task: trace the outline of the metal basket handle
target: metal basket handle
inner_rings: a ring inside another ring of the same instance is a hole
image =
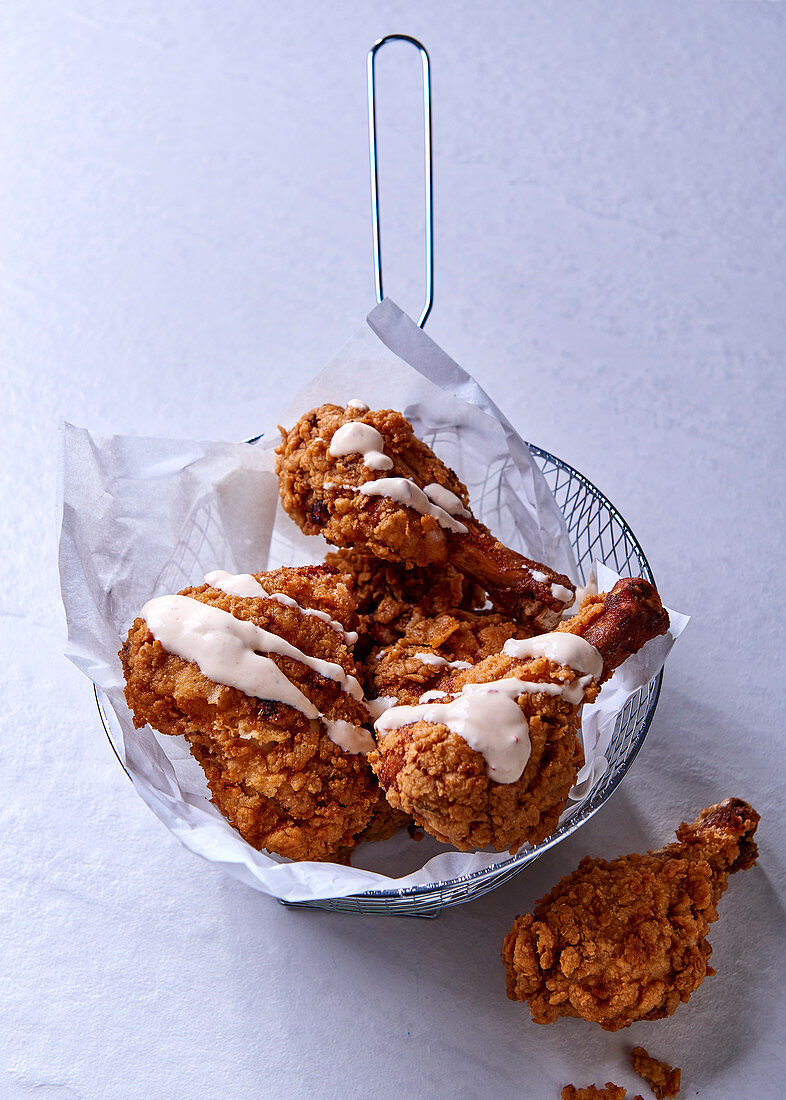
[[[416,38],[403,34],[390,34],[378,40],[368,52],[367,59],[368,113],[372,218],[376,299],[380,303],[384,298],[383,290],[377,147],[376,112],[375,63],[377,52],[387,43],[394,41],[407,42],[417,49],[421,57],[422,69],[424,129],[425,191],[425,301],[417,323],[422,329],[431,310],[433,301],[433,173],[431,107],[430,61],[426,48]]]

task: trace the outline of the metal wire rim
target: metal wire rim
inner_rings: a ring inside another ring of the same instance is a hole
[[[565,822],[548,838],[537,846],[467,875],[419,886],[368,891],[339,898],[280,903],[292,908],[316,908],[369,915],[406,915],[433,917],[443,908],[479,897],[505,882],[575,831],[604,805],[625,777],[642,746],[657,708],[663,677],[662,670],[642,692],[647,690],[647,708],[643,718],[636,720],[639,725],[637,734],[603,790],[591,796],[571,818]],[[536,445],[527,445],[541,467],[550,465],[574,479],[607,510],[629,543],[641,569],[641,575],[654,584],[654,578],[646,556],[631,529],[618,510],[592,482],[568,463]],[[101,724],[115,756],[128,777],[133,779],[114,743],[105,712],[102,694],[94,685],[94,694]],[[415,902],[414,908],[406,907],[406,902]]]

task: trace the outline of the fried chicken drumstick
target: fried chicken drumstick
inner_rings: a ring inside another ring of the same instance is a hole
[[[448,563],[488,592],[497,608],[538,632],[552,630],[576,594],[570,579],[505,547],[471,514],[466,486],[418,439],[403,415],[390,409],[373,411],[325,404],[304,415],[288,432],[281,428],[282,442],[276,452],[281,500],[286,511],[306,534],[320,534],[337,547],[363,546],[379,558],[413,567],[443,566]]]
[[[517,917],[502,949],[509,999],[527,1002],[535,1022],[551,1023],[561,1016],[581,1017],[613,1032],[639,1020],[666,1018],[699,987],[706,975],[714,973],[707,961],[712,949],[706,939],[710,923],[718,919],[717,904],[731,873],[751,867],[758,855],[753,838],[760,816],[743,800],[732,798],[703,810],[694,822],[679,825],[676,842],[644,855],[635,854],[608,861],[585,857],[573,873],[563,878],[535,907],[534,913]]]
[[[525,842],[536,844],[553,832],[584,757],[578,738],[581,703],[595,699],[600,685],[627,654],[668,628],[668,617],[654,588],[644,580],[629,578],[619,581],[610,594],[591,598],[593,611],[580,614],[556,632],[525,640],[508,639],[500,651],[459,672],[448,669],[416,706],[394,706],[376,719],[377,746],[368,759],[392,805],[410,814],[433,836],[464,851],[487,846],[514,851]],[[582,636],[584,630],[591,631],[594,644]]]
[[[132,626],[120,654],[126,681],[126,698],[138,728],[147,723],[164,734],[183,734],[206,776],[215,805],[250,845],[299,860],[345,859],[357,837],[382,810],[380,791],[364,757],[373,740],[360,726],[369,719],[349,647],[355,635],[347,631],[355,608],[344,576],[323,566],[282,569],[254,575],[207,574],[207,584],[149,602]]]

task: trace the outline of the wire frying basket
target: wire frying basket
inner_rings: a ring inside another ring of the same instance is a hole
[[[606,757],[608,766],[583,803],[543,843],[502,859],[498,864],[459,878],[401,890],[383,890],[316,902],[282,903],[297,907],[312,907],[344,912],[432,917],[445,907],[462,903],[500,886],[579,827],[600,808],[616,788],[639,752],[655,712],[662,682],[662,672],[629,698],[618,715]],[[566,521],[582,582],[586,582],[595,559],[611,566],[621,575],[639,576],[654,583],[649,564],[630,527],[606,496],[591,482],[563,460],[532,444],[528,444]],[[377,302],[383,301],[382,246],[380,213],[375,61],[381,48],[394,41],[410,44],[418,51],[422,65],[425,226],[425,297],[417,324],[423,327],[432,307],[434,278],[433,226],[433,167],[430,57],[423,44],[411,36],[391,33],[374,44],[367,56],[367,81],[373,248]]]
[[[436,916],[441,909],[479,897],[512,878],[549,849],[574,832],[602,806],[622,780],[640,750],[655,713],[662,681],[662,671],[628,699],[616,716],[613,734],[604,755],[608,764],[586,797],[560,824],[551,837],[512,856],[504,853],[497,863],[464,876],[403,889],[374,890],[345,897],[281,903],[294,908],[312,908],[358,914]],[[649,564],[632,530],[608,498],[591,482],[562,459],[532,444],[528,444],[564,518],[578,567],[580,582],[586,583],[595,559],[608,565],[621,575],[640,576],[654,584]],[[382,302],[383,294],[376,113],[375,62],[378,51],[389,41],[403,41],[417,48],[422,62],[425,177],[425,297],[418,324],[423,327],[433,302],[433,248],[430,60],[424,45],[407,35],[391,35],[378,41],[368,53],[369,152],[370,156],[375,282],[377,300]],[[122,743],[118,722],[105,695],[94,688],[100,720],[110,744],[123,769],[129,774],[115,741]]]

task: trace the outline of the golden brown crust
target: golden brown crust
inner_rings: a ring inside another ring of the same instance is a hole
[[[681,1070],[670,1066],[664,1061],[659,1061],[651,1057],[643,1046],[637,1046],[632,1049],[630,1057],[631,1065],[635,1072],[648,1083],[657,1100],[670,1100],[679,1094],[681,1083]]]
[[[616,668],[652,638],[666,633],[669,627],[669,617],[662,604],[656,589],[644,579],[628,577],[618,581],[610,592],[586,597],[576,615],[558,626],[560,631],[578,634],[600,651],[604,659],[604,668],[601,682],[607,680]]]
[[[446,661],[474,664],[488,656],[499,653],[507,639],[531,637],[531,630],[494,612],[476,611],[457,611],[411,622],[401,638],[394,644],[372,652],[365,665],[367,685],[374,697],[394,697],[401,703],[417,703],[419,696],[444,678],[445,667],[419,660],[417,654],[427,654]]]
[[[704,859],[712,867],[719,892],[725,889],[728,875],[748,868],[754,864],[758,855],[758,849],[753,837],[761,817],[745,800],[731,798],[704,809],[693,823],[681,823],[676,832],[677,842],[666,846],[663,850],[665,855],[681,854],[693,859]]]
[[[405,633],[411,622],[458,610],[470,610],[482,606],[486,598],[485,592],[450,565],[407,568],[403,565],[382,560],[363,547],[353,547],[327,553],[325,563],[349,575],[353,582],[352,592],[357,605],[359,639],[354,652],[358,663],[364,662],[372,648],[392,644]]]
[[[364,756],[346,753],[328,737],[320,720],[311,720],[285,704],[253,698],[234,688],[218,685],[203,675],[198,666],[166,652],[139,617],[133,624],[120,653],[126,681],[126,698],[138,727],[148,723],[164,734],[184,735],[206,775],[215,805],[250,844],[294,859],[325,860],[367,826],[378,793]],[[340,664],[350,676],[358,672],[341,634],[328,624],[271,599],[233,597],[207,584],[180,593],[276,633],[308,654]],[[268,592],[284,592],[305,607],[323,611],[348,626],[354,606],[344,577],[322,566],[277,570],[256,576]],[[368,719],[364,704],[296,659],[270,654],[271,658],[326,716],[360,725]]]
[[[409,422],[395,410],[362,411],[325,404],[305,414],[288,432],[281,428],[282,442],[275,453],[281,500],[286,511],[307,534],[319,534],[338,547],[363,546],[382,559],[417,567],[452,565],[487,591],[502,611],[522,622],[530,622],[534,631],[554,629],[566,605],[553,590],[554,583],[571,592],[575,590],[570,579],[505,547],[469,513],[460,517],[466,532],[450,531],[431,516],[382,496],[367,496],[357,491],[365,482],[391,477],[404,477],[422,489],[433,482],[453,492],[469,510],[467,490],[456,474],[437,458],[427,446],[417,439]],[[328,446],[339,427],[357,420],[376,429],[383,436],[385,453],[393,462],[391,470],[371,471],[359,455],[331,457]]]
[[[468,528],[467,535],[450,535],[450,563],[487,590],[495,607],[523,624],[528,624],[534,633],[546,632],[556,628],[565,609],[573,600],[575,587],[568,577],[557,573],[548,566],[528,558],[509,549],[492,535],[487,528],[474,518],[463,519]],[[565,601],[555,592],[555,585],[569,593]]]
[[[528,722],[531,752],[522,776],[514,783],[496,783],[488,777],[485,758],[445,726],[422,721],[378,735],[377,748],[368,759],[392,805],[408,813],[436,839],[465,851],[490,845],[497,850],[514,850],[526,842],[536,844],[553,832],[584,758],[578,738],[578,708],[559,695],[523,694],[518,702]],[[459,692],[465,683],[488,683],[511,675],[533,682],[565,684],[576,679],[573,671],[541,658],[523,662],[499,653],[466,670],[442,676],[436,686],[452,694]]]
[[[564,1086],[561,1093],[561,1100],[625,1100],[627,1093],[626,1088],[607,1082],[604,1087],[593,1085],[578,1088],[572,1085]],[[633,1100],[643,1100],[639,1095]]]
[[[748,846],[758,815],[738,799],[704,810],[692,826],[681,826],[691,838],[684,848],[680,843],[644,855],[634,854],[611,861],[585,857],[573,873],[565,877],[535,906],[534,913],[517,917],[502,949],[509,998],[528,1002],[534,1021],[547,1024],[562,1016],[581,1017],[613,1032],[635,1021],[660,1019],[672,1014],[693,993],[712,970],[707,964],[711,949],[706,937],[711,923],[717,919],[716,905],[730,871],[750,864],[733,859],[729,863],[713,865],[701,856],[707,846],[715,853],[727,847],[721,835],[726,808],[733,811],[731,847],[739,842],[738,816],[749,822],[745,840]],[[710,834],[705,846],[696,835]]]
[[[275,454],[280,493],[284,508],[307,534],[322,534],[328,542],[340,547],[363,545],[380,558],[417,566],[446,563],[448,559],[447,531],[434,519],[382,497],[368,497],[353,491],[366,482],[381,477],[413,478],[420,488],[435,482],[446,487],[468,505],[467,487],[415,435],[410,423],[395,410],[371,410],[366,412],[325,404],[304,415],[289,432],[281,428],[282,442]],[[329,444],[339,427],[354,420],[371,426],[383,435],[385,452],[393,463],[392,469],[376,472],[368,469],[359,454],[336,457],[329,455]]]
[[[579,705],[568,703],[564,698],[539,693],[521,696],[518,701],[530,727],[531,754],[523,775],[514,783],[498,784],[488,777],[484,757],[446,727],[421,721],[378,737],[377,750],[368,758],[391,803],[407,812],[436,839],[464,850],[490,845],[498,850],[514,850],[524,843],[538,844],[554,830],[584,757],[578,741]],[[420,686],[456,695],[467,683],[489,683],[512,675],[533,682],[572,683],[577,673],[541,658],[521,662],[501,652],[483,659],[468,670],[453,673],[419,669],[407,641],[402,640],[392,649],[389,666],[384,652],[380,673],[370,672],[379,695],[397,693],[386,689],[388,672],[390,690],[398,686],[406,701],[414,701]],[[633,586],[619,581],[612,592],[586,601],[573,624],[575,634],[591,632],[604,659],[604,672],[626,647],[643,644],[653,629],[663,629],[663,616],[650,613],[658,593],[646,582]],[[432,642],[439,642],[450,618],[444,617],[431,621]],[[599,687],[592,681],[585,686],[584,699],[592,703]],[[508,629],[495,621],[495,630]],[[413,625],[410,636],[421,628]]]

